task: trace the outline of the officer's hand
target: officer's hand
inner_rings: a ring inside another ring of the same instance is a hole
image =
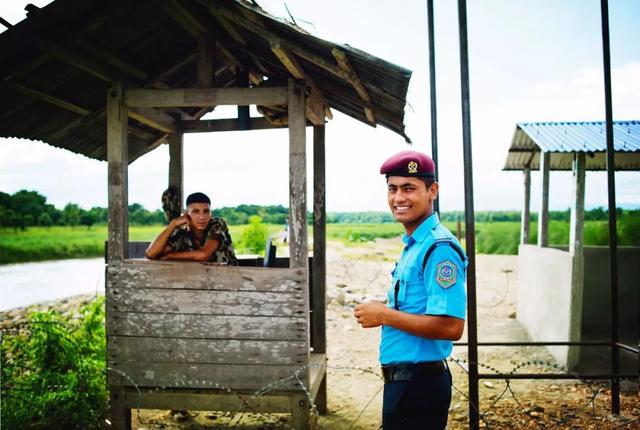
[[[380,302],[374,301],[358,305],[354,309],[354,316],[359,324],[364,328],[368,328],[377,327],[383,325],[383,316],[388,309],[386,305]]]

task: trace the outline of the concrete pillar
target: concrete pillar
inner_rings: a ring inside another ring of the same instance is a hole
[[[583,295],[584,279],[584,257],[583,253],[584,227],[584,212],[586,169],[586,162],[585,153],[582,152],[574,154],[573,166],[573,202],[571,208],[570,233],[569,251],[572,261],[570,324],[569,341],[581,341],[581,336]],[[567,366],[570,370],[578,364],[580,348],[575,346],[569,348],[567,360]]]
[[[542,178],[541,197],[540,211],[538,218],[538,239],[537,243],[539,247],[548,247],[548,235],[549,213],[549,178],[550,152],[540,152],[540,170]]]
[[[524,199],[522,212],[521,219],[521,225],[520,244],[527,244],[529,239],[530,225],[530,200],[531,180],[530,167],[526,167],[523,171],[524,181]]]

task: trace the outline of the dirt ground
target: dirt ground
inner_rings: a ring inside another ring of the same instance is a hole
[[[327,251],[327,269],[328,413],[317,418],[318,429],[377,429],[380,424],[383,383],[379,375],[378,352],[380,329],[361,329],[352,316],[354,305],[369,300],[384,300],[394,262],[402,248],[398,238],[354,246],[345,246],[336,242],[329,243]],[[481,380],[480,387],[481,428],[508,429],[552,428],[583,429],[639,429],[640,405],[637,381],[622,383],[621,415],[613,416],[610,412],[610,392],[606,383],[554,380],[513,380],[507,385],[506,380]],[[515,318],[517,291],[517,256],[479,255],[477,259],[478,338],[482,341],[506,341],[527,340],[527,334]],[[237,413],[191,412],[186,414],[146,410],[134,411],[133,427],[140,429],[288,429],[288,415]],[[529,373],[562,372],[544,347],[482,347],[479,352],[480,373],[520,371]],[[455,380],[448,429],[468,429],[467,347],[455,347],[450,364]]]

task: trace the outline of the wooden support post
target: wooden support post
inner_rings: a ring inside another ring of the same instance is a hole
[[[530,202],[531,180],[530,167],[525,167],[523,171],[524,183],[524,199],[522,212],[521,217],[521,225],[520,244],[523,245],[528,243],[530,230]]]
[[[177,187],[180,201],[181,210],[184,209],[183,204],[184,197],[183,176],[183,132],[178,132],[169,136],[168,140],[169,142],[169,154],[170,158],[169,163],[169,170],[168,185]]]
[[[315,353],[326,353],[326,345],[325,306],[326,284],[326,215],[325,192],[325,126],[314,126],[313,142],[314,146],[314,168],[313,172],[314,178],[313,233],[313,264],[312,317],[313,321],[312,328],[313,349]]]
[[[249,105],[238,105],[237,108],[238,121],[238,125],[240,130],[249,130],[251,124],[250,113],[250,109]],[[237,72],[237,86],[242,87],[249,87],[249,62],[246,57],[241,70]]]
[[[111,427],[115,430],[131,430],[132,426],[131,419],[131,410],[126,407],[125,402],[125,388],[121,386],[110,386]]]
[[[550,152],[541,152],[540,157],[541,187],[541,198],[540,209],[538,219],[538,237],[537,243],[539,247],[547,247],[548,245],[549,206],[549,178]]]
[[[572,258],[572,269],[569,341],[576,342],[581,340],[582,314],[584,275],[584,256],[583,252],[584,240],[585,191],[586,169],[586,158],[584,152],[574,153],[573,168],[573,203],[571,207],[570,232],[569,252]],[[570,346],[567,361],[567,367],[572,370],[578,363],[580,351],[580,347]]]
[[[288,112],[289,134],[289,172],[290,194],[290,236],[289,240],[290,252],[290,268],[308,268],[307,232],[306,209],[306,164],[305,101],[304,86],[291,79],[288,84]]]
[[[127,126],[128,117],[127,108],[123,102],[123,93],[122,84],[118,82],[111,85],[107,93],[107,148],[108,170],[108,246],[107,263],[127,258],[128,230],[128,155]]]
[[[198,75],[198,86],[202,88],[211,88],[215,87],[214,80],[214,75],[213,64],[215,44],[211,33],[203,33],[198,35],[198,55],[197,60],[198,67],[197,71]]]
[[[308,430],[309,428],[310,414],[308,398],[304,392],[301,392],[290,396],[291,412],[291,418],[290,427],[296,430]]]

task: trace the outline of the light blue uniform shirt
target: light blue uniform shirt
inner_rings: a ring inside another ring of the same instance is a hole
[[[424,270],[422,266],[424,257],[428,249],[439,239],[450,239],[458,245],[457,239],[439,221],[437,213],[433,213],[430,217],[423,221],[411,236],[403,235],[405,247],[392,274],[393,278],[388,295],[388,307],[395,308],[395,285],[399,282],[397,302],[399,311],[416,314],[443,315],[464,319],[466,315],[466,273],[467,259],[462,260],[459,254],[449,244],[441,244],[435,247],[430,256]],[[442,360],[449,356],[452,350],[452,341],[426,339],[389,326],[383,326],[380,347],[380,361],[382,365],[405,363],[412,363]]]

